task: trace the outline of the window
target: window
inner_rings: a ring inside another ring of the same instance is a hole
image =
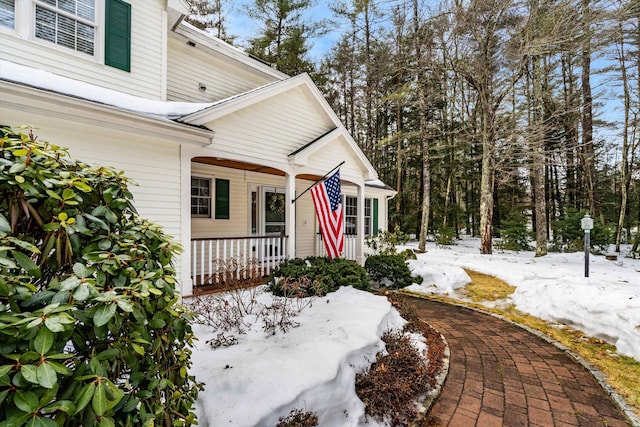
[[[191,177],[191,211],[192,217],[211,217],[211,179],[206,178]]]
[[[0,26],[9,28],[13,29],[15,26],[15,0],[0,0]]]
[[[95,14],[95,0],[44,0],[36,1],[35,14],[35,37],[44,40],[90,55],[94,55],[94,49],[96,29]]]
[[[230,201],[229,192],[230,188],[229,184],[229,180],[225,179],[216,179],[215,182],[216,187],[215,188],[216,191],[215,196],[215,219],[230,219]]]
[[[371,199],[365,199],[364,210],[364,224],[365,230],[364,232],[365,236],[371,236],[372,229],[371,225]]]
[[[346,196],[345,199],[344,213],[345,215],[345,226],[344,231],[345,235],[357,235],[357,197],[350,196]]]

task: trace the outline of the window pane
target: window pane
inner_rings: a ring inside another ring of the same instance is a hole
[[[58,0],[58,2],[52,0],[43,2],[52,6],[46,6],[36,5],[35,17],[36,37],[90,55],[94,55],[95,37],[95,27],[78,21],[72,17],[64,14],[77,15],[77,0]],[[94,0],[83,0],[83,13],[82,17],[93,21],[95,13]]]
[[[193,216],[202,217],[210,217],[211,196],[209,196],[210,192],[211,180],[204,178],[197,178],[191,177],[191,212]]]
[[[81,17],[89,20],[94,22],[95,16],[95,6],[93,0],[79,0],[77,6],[77,15]]]
[[[0,0],[0,25],[5,27],[14,28],[15,22],[15,5],[14,0]]]

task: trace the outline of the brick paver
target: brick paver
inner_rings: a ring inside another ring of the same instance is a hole
[[[581,365],[561,350],[523,329],[494,317],[465,308],[428,300],[407,297],[407,301],[415,307],[420,317],[442,333],[448,341],[451,353],[449,373],[439,397],[431,409],[425,425],[432,426],[590,426],[631,426],[630,422],[593,376]]]

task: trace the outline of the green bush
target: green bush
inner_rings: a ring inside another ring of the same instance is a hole
[[[192,425],[196,419],[192,410],[200,385],[188,374],[193,336],[188,313],[181,306],[175,289],[175,271],[170,262],[180,250],[161,229],[136,215],[123,173],[106,168],[95,168],[70,160],[65,149],[37,141],[34,136],[3,129],[0,136],[0,419],[3,426],[107,426]]]
[[[409,241],[409,236],[400,230],[399,226],[396,226],[393,232],[380,230],[378,236],[368,236],[365,240],[365,244],[377,255],[392,255],[396,254],[396,246],[405,244]]]
[[[268,284],[271,292],[279,296],[284,296],[286,292],[282,285],[296,281],[313,284],[306,287],[310,290],[305,295],[310,296],[320,293],[332,292],[343,286],[350,286],[362,290],[368,290],[369,284],[369,278],[365,269],[356,262],[341,258],[332,259],[325,257],[308,257],[304,259],[299,258],[286,260],[272,271]],[[303,296],[301,292],[297,295]]]
[[[524,251],[530,250],[532,249],[529,243],[531,237],[531,233],[527,228],[527,217],[519,212],[510,212],[502,222],[500,232],[501,240],[496,243],[496,247],[501,250]]]
[[[422,278],[412,277],[408,266],[405,261],[405,258],[401,255],[372,255],[367,258],[365,262],[365,268],[371,279],[374,284],[392,289],[396,289],[403,288],[412,284],[421,282]]]
[[[444,246],[450,246],[455,244],[456,235],[455,230],[451,227],[442,227],[435,233],[436,245],[441,247]]]
[[[581,228],[581,221],[587,211],[570,208],[565,214],[564,218],[553,222],[554,240],[552,249],[557,251],[574,252],[584,250],[584,232]],[[613,242],[615,234],[615,226],[606,224],[602,225],[598,219],[594,217],[594,227],[590,234],[590,240],[592,248],[599,250],[605,250],[607,246]]]

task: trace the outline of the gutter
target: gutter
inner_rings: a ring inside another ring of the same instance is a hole
[[[0,80],[0,107],[27,113],[37,114],[53,118],[118,130],[171,142],[202,147],[212,144],[214,132],[205,128],[191,126],[173,121],[169,119],[120,109],[109,105],[6,81]]]

